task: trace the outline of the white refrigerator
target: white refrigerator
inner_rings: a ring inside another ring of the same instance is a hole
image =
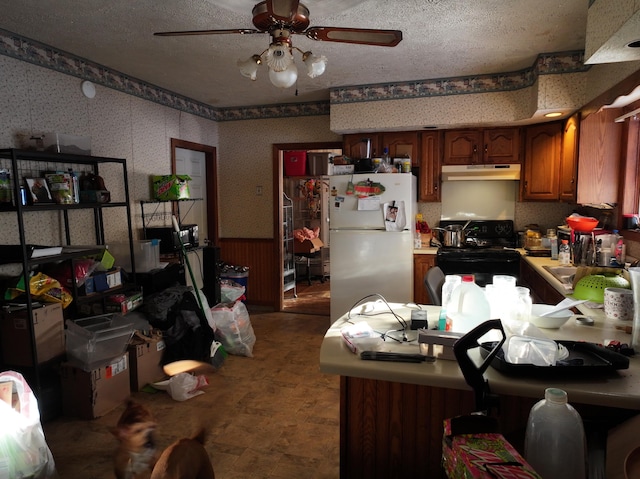
[[[413,301],[413,243],[415,216],[417,210],[416,189],[416,176],[407,173],[385,174],[366,173],[368,174],[340,175],[330,177],[330,196],[329,218],[331,254],[331,274],[330,287],[331,323],[345,314],[362,299],[371,294],[380,294],[388,302],[404,303]]]

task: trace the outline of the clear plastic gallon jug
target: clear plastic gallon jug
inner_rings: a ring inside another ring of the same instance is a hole
[[[490,319],[490,307],[484,292],[474,281],[473,276],[469,275],[463,276],[460,284],[453,290],[450,301],[448,302],[446,311],[447,317],[448,330],[455,332],[467,333],[480,324]]]
[[[545,398],[534,405],[530,412],[526,429],[525,444],[525,459],[543,479],[586,479],[586,443],[583,423],[579,414],[567,401],[567,393],[560,389],[548,387],[545,391]]]

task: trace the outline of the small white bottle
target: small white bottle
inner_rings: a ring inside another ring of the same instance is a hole
[[[564,239],[561,243],[559,247],[558,257],[558,261],[560,266],[571,266],[570,251],[568,240]]]
[[[546,388],[545,393],[545,398],[534,405],[530,412],[527,424],[525,438],[525,459],[542,478],[584,479],[586,475],[586,442],[583,422],[578,412],[567,402],[567,393],[563,390],[555,388]]]

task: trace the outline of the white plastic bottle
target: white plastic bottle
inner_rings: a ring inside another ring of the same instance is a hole
[[[462,277],[461,282],[453,291],[450,300],[447,305],[446,316],[447,314],[447,330],[455,332],[467,333],[480,324],[490,319],[490,306],[483,290],[476,284],[472,275],[466,275]]]
[[[559,247],[558,258],[558,264],[561,266],[571,266],[570,254],[570,250],[568,240],[564,239],[561,243]]]
[[[454,290],[461,282],[462,278],[458,275],[446,275],[442,288],[441,293],[441,308],[438,329],[442,330],[446,330],[446,314],[447,308],[450,302],[452,294]]]
[[[530,412],[527,424],[525,439],[525,459],[543,479],[561,478],[566,479],[586,479],[586,442],[583,423],[579,414],[567,401],[567,393],[563,390],[555,388],[546,388],[545,393],[545,398],[534,405]]]

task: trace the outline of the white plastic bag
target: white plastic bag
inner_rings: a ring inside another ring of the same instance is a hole
[[[2,433],[0,435],[0,479],[25,477],[37,479],[47,479],[56,477],[56,473],[54,459],[45,439],[44,432],[40,422],[40,416],[37,401],[34,394],[21,374],[13,371],[0,372],[0,383],[13,382],[12,391],[17,394],[19,404],[16,409],[4,401],[0,399],[0,421]]]
[[[221,292],[221,303],[229,303],[234,302],[242,298],[246,290],[245,286],[230,280],[220,280]]]
[[[215,333],[216,337],[223,345],[225,350],[230,354],[253,357],[252,350],[255,343],[256,339],[245,304],[238,300],[231,306],[221,303],[211,309],[216,327]]]
[[[154,388],[167,391],[174,400],[180,401],[184,401],[193,397],[203,394],[202,388],[209,384],[206,376],[202,375],[196,376],[185,372],[183,373],[179,373],[167,380],[158,382],[151,384]]]

